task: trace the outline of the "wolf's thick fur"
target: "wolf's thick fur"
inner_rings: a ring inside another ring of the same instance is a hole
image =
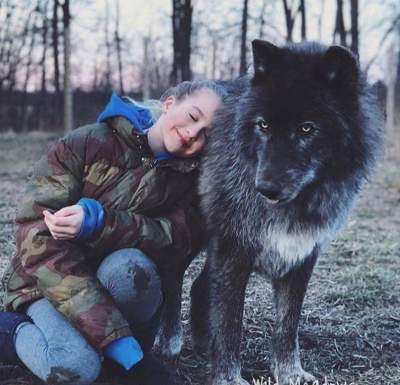
[[[240,344],[244,295],[250,272],[256,267],[268,275],[272,282],[276,307],[276,321],[273,339],[272,371],[281,385],[300,378],[301,383],[312,380],[313,376],[303,370],[300,362],[297,332],[301,309],[308,282],[320,250],[334,235],[349,213],[361,188],[377,158],[382,142],[383,120],[376,101],[359,68],[356,58],[346,49],[338,46],[326,47],[316,43],[291,44],[281,48],[256,39],[253,43],[254,76],[237,80],[227,85],[234,92],[217,116],[203,162],[200,183],[203,212],[207,219],[208,233],[208,256],[204,269],[192,287],[191,321],[195,346],[200,349],[210,348],[212,367],[210,385],[230,385],[247,384],[240,375]]]

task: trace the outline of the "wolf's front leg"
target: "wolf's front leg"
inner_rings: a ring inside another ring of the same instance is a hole
[[[317,256],[316,253],[307,258],[303,264],[299,267],[294,269],[280,279],[273,279],[274,298],[276,307],[276,316],[275,329],[273,337],[273,372],[276,380],[282,385],[311,382],[315,380],[313,376],[302,369],[299,355],[298,334],[298,329],[299,319],[304,298],[307,287]]]
[[[174,258],[165,266],[159,266],[159,269],[164,297],[164,301],[161,316],[159,329],[155,342],[155,346],[162,355],[168,357],[173,357],[180,354],[183,344],[183,331],[181,317],[182,289],[185,271],[196,256],[197,252],[189,255],[183,260],[178,259],[174,265]]]
[[[181,321],[181,300],[184,271],[175,271],[162,274],[162,285],[164,296],[164,302],[161,315],[160,326],[156,339],[155,344],[161,354],[167,357],[172,357],[177,355],[180,353],[183,343],[183,333]]]
[[[251,270],[252,264],[251,259],[232,241],[220,241],[217,248],[211,249],[208,272],[209,286],[209,298],[210,304],[209,315],[211,358],[211,385],[247,385],[248,383],[241,377],[240,348],[245,290]]]
[[[192,285],[191,290],[191,298],[190,319],[193,347],[196,353],[203,356],[208,356],[210,345],[210,334],[209,314],[210,310],[209,289],[209,259],[207,259],[203,269]]]

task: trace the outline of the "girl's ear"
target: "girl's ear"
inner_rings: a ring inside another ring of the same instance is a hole
[[[170,107],[171,108],[174,105],[176,101],[176,97],[171,95],[170,94],[162,103],[162,113],[166,113]]]

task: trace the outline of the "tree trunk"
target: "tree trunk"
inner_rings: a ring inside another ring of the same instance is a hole
[[[48,44],[48,24],[47,11],[49,2],[47,0],[44,4],[42,15],[42,30],[41,28],[42,36],[42,42],[43,48],[42,55],[40,60],[39,65],[41,69],[41,87],[40,96],[38,100],[36,109],[37,117],[37,125],[38,130],[42,130],[44,125],[43,107],[46,103],[47,87],[46,80],[47,76],[46,71],[46,63]]]
[[[300,0],[300,4],[301,22],[301,37],[302,41],[305,41],[307,39],[306,32],[306,13],[305,0]]]
[[[191,4],[191,0],[173,0],[173,13],[172,17],[173,39],[173,69],[170,78],[171,83],[174,84],[191,79],[190,61],[191,45],[191,34],[192,16],[193,8]]]
[[[260,17],[260,24],[259,35],[259,39],[263,39],[264,35],[265,16],[265,12],[267,3],[267,0],[263,0]]]
[[[216,38],[214,37],[212,37],[212,58],[211,75],[211,79],[216,79],[216,71],[217,53],[218,43]]]
[[[322,22],[324,13],[325,5],[325,0],[319,0],[321,1],[320,4],[321,5],[320,12],[318,18],[318,40],[322,40]]]
[[[123,66],[122,62],[121,43],[121,38],[119,34],[120,14],[120,7],[119,0],[117,0],[116,3],[116,16],[115,35],[115,39],[117,54],[118,65],[119,79],[119,85],[120,93],[124,95],[123,76]]]
[[[5,103],[3,102],[6,98],[5,91],[6,78],[8,73],[9,67],[9,62],[10,61],[6,60],[7,54],[7,46],[10,50],[9,45],[11,40],[10,31],[11,22],[12,14],[8,7],[8,2],[3,5],[2,3],[0,16],[4,15],[4,19],[1,19],[0,30],[1,31],[0,36],[0,118],[4,122],[6,122],[7,109]],[[3,123],[6,128],[8,123]],[[1,126],[0,129],[4,129]]]
[[[343,0],[337,0],[337,7],[336,20],[334,34],[334,38],[333,40],[335,44],[337,41],[337,36],[339,36],[340,41],[340,45],[345,46],[347,46],[346,39],[346,31],[344,23],[343,12]]]
[[[358,56],[359,56],[359,34],[358,15],[358,11],[359,9],[358,4],[358,0],[351,0],[351,48],[352,52]]]
[[[5,90],[5,100],[8,105],[7,112],[7,120],[4,119],[5,123],[4,126],[18,131],[20,130],[20,118],[18,108],[20,101],[17,99],[18,95],[15,91],[19,80],[18,72],[22,66],[26,51],[25,48],[29,51],[29,47],[26,46],[30,32],[31,21],[34,17],[35,9],[32,9],[27,16],[23,29],[19,35],[13,29],[13,22],[17,21],[13,17],[14,13],[13,10],[14,6],[11,2],[10,8],[7,11],[5,31],[5,39],[3,43],[6,45],[3,61],[0,65],[5,66],[2,80]],[[28,65],[30,68],[29,58],[29,52],[28,54]]]
[[[247,30],[248,8],[248,0],[244,0],[243,7],[242,18],[241,39],[241,45],[240,64],[240,68],[239,72],[241,76],[245,74],[247,69],[247,62],[246,57],[247,49],[246,45],[247,39]]]
[[[70,12],[70,0],[65,0],[62,6],[63,12],[63,24],[64,46],[64,132],[70,132],[73,128],[73,100],[71,78],[70,55],[71,57],[70,26],[70,21],[71,17]]]
[[[150,38],[146,35],[143,40],[144,55],[143,66],[143,73],[142,71],[143,81],[142,87],[143,93],[143,99],[147,101],[150,97],[150,71],[149,48]]]
[[[55,97],[57,109],[55,113],[59,112],[58,108],[60,104],[60,76],[59,53],[59,37],[58,16],[59,0],[54,0],[53,7],[52,30],[52,44],[53,48],[54,70],[54,84],[56,96]]]
[[[395,73],[394,86],[394,118],[393,120],[396,131],[400,130],[400,48],[398,48],[397,55],[397,62],[395,67],[396,69]]]
[[[292,12],[290,8],[289,7],[287,0],[283,0],[283,4],[284,8],[285,18],[287,33],[287,39],[286,37],[287,42],[292,42],[293,40],[293,30],[295,19],[296,18],[292,16]]]
[[[387,55],[386,76],[387,91],[386,108],[386,125],[388,133],[394,132],[395,126],[396,105],[395,101],[396,97],[396,83],[400,82],[397,80],[399,77],[397,73],[397,69],[399,68],[398,62],[399,56],[398,47],[393,42],[388,51]]]
[[[93,71],[93,72],[92,90],[97,93],[98,88],[98,84],[99,70],[97,62],[97,61],[96,57],[94,60]]]
[[[110,93],[112,89],[111,80],[111,44],[109,36],[109,16],[110,12],[109,1],[107,0],[106,5],[105,31],[105,35],[106,55],[106,63],[105,84],[105,91],[108,95]]]
[[[18,129],[24,132],[27,130],[27,109],[28,87],[30,79],[32,74],[31,70],[32,64],[32,56],[33,52],[36,42],[36,26],[37,14],[38,13],[34,12],[32,23],[30,29],[28,27],[28,33],[30,30],[31,37],[29,48],[27,55],[25,78],[23,84],[22,95],[22,99],[20,103],[21,107],[21,113],[18,126]],[[26,22],[29,23],[29,21]]]

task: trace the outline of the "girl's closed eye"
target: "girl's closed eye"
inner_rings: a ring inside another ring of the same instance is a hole
[[[198,120],[195,116],[194,118],[194,114],[193,116],[190,112],[189,115],[194,122],[197,122]]]

